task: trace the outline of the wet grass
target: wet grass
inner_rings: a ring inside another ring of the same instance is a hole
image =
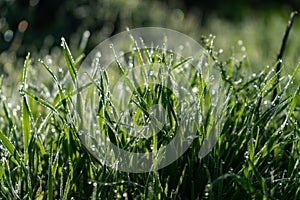
[[[246,63],[244,58],[237,58],[233,55],[226,58],[219,59],[220,52],[214,50],[213,37],[204,37],[201,42],[206,48],[208,54],[213,61],[211,65],[218,71],[223,94],[228,101],[222,112],[224,117],[220,131],[220,136],[215,147],[203,159],[198,155],[204,138],[196,139],[182,156],[172,164],[160,170],[146,173],[125,173],[100,163],[95,158],[80,141],[79,133],[79,123],[73,118],[72,99],[78,92],[76,85],[77,69],[81,62],[83,56],[73,57],[65,41],[62,41],[62,53],[65,63],[59,66],[52,65],[61,61],[36,61],[29,54],[25,60],[19,93],[12,104],[6,92],[10,86],[5,85],[5,78],[0,79],[0,156],[0,196],[4,199],[149,199],[300,199],[300,129],[299,86],[293,84],[300,69],[299,64],[291,75],[281,73],[280,81],[272,65],[251,76],[244,75],[241,71]],[[128,134],[122,128],[116,129],[115,142],[131,150],[135,145],[135,140],[127,140]],[[190,84],[199,88],[197,96],[201,105],[207,103],[209,94],[205,95],[205,83],[201,82],[201,76],[190,80]],[[174,125],[177,116],[175,104],[165,91],[159,98],[171,106],[166,111]],[[150,88],[151,94],[139,90],[141,99],[135,99],[143,114],[148,110],[140,107],[149,95],[156,95],[155,88]],[[114,120],[108,122],[108,116],[103,122],[103,130],[109,135]],[[101,112],[106,116],[112,105],[108,106],[110,99],[107,95]],[[160,138],[152,138],[151,142],[160,142],[156,146],[159,150],[159,144],[163,144],[172,138],[168,136]],[[145,140],[140,150],[150,150]],[[172,63],[176,68],[185,63],[185,61]],[[276,87],[278,94],[272,101],[272,93]],[[67,75],[73,83],[69,84],[64,80]],[[162,64],[169,66],[168,60],[163,60]],[[100,95],[104,95],[104,90],[99,89]],[[169,127],[165,133],[173,129]],[[205,132],[201,129],[199,135]]]

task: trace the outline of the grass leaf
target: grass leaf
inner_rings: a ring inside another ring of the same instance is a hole
[[[1,130],[0,133],[0,139],[2,142],[2,143],[13,157],[14,159],[12,160],[16,161],[15,163],[19,165],[21,165],[21,157],[19,153],[15,147],[10,141],[4,134],[4,132],[3,134]]]
[[[73,83],[75,84],[76,82],[77,77],[77,73],[76,64],[74,60],[67,44],[64,38],[61,38],[61,46],[63,47],[63,51],[64,55],[67,65],[69,72],[72,78]]]

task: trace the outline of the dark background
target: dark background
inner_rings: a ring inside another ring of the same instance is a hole
[[[122,18],[124,12],[135,12],[135,16],[140,12],[141,16],[148,11],[133,6],[128,10],[127,6],[121,0],[115,1],[101,0],[97,1],[87,0],[79,0],[77,1],[69,0],[0,0],[0,19],[1,17],[0,31],[1,35],[0,40],[0,52],[9,49],[12,51],[16,51],[18,55],[24,56],[27,51],[31,51],[40,50],[44,43],[47,37],[48,46],[58,45],[60,41],[60,37],[64,36],[68,39],[72,34],[77,33],[81,34],[86,30],[90,30],[92,34],[95,30],[102,30],[106,27],[110,27],[106,34],[102,34],[103,38],[107,37],[123,30],[122,24],[128,24],[135,27],[141,26],[154,25],[147,19],[147,15],[137,20],[133,18]],[[239,21],[249,14],[288,11],[296,10],[300,8],[300,1],[296,0],[267,0],[263,1],[257,0],[212,0],[204,1],[182,0],[166,0],[156,1],[145,0],[143,1],[134,1],[145,5],[144,9],[153,4],[158,4],[165,9],[179,9],[187,15],[191,14],[197,17],[199,24],[205,26],[206,20],[212,15],[235,22]],[[19,33],[18,26],[23,19],[28,23],[28,27],[24,33]],[[4,35],[7,30],[13,31],[13,38],[9,41],[4,41]],[[12,45],[16,37],[19,37],[19,43]]]

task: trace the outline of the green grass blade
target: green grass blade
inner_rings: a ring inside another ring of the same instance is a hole
[[[22,107],[22,125],[23,133],[24,151],[24,162],[27,163],[28,157],[28,148],[30,137],[30,113],[28,104],[26,96],[24,94],[24,90],[26,89],[27,85],[26,80],[27,82],[27,73],[29,65],[30,57],[30,55],[29,52],[25,60],[24,65],[23,73],[22,78],[22,85],[20,91],[23,96]]]
[[[24,163],[27,163],[29,156],[28,151],[29,141],[31,136],[30,135],[30,112],[28,103],[26,98],[24,95],[22,105],[22,126],[23,132],[24,150]]]
[[[172,71],[173,70],[179,67],[192,60],[193,58],[192,57],[188,57],[188,58],[183,59],[172,67]]]
[[[61,46],[63,47],[63,51],[64,55],[67,65],[69,72],[72,78],[72,80],[74,84],[76,83],[77,73],[76,65],[71,53],[67,44],[64,38],[61,38]]]
[[[51,147],[49,159],[48,174],[47,189],[47,194],[48,192],[47,198],[48,200],[52,200],[53,198],[53,181],[52,166],[52,158],[53,156],[52,147]]]
[[[50,74],[57,86],[59,91],[60,100],[59,104],[61,102],[66,110],[68,110],[67,104],[66,102],[66,98],[62,87],[58,80],[57,76],[54,73],[48,65],[46,65],[42,60],[41,62],[44,67]]]
[[[179,189],[180,187],[183,183],[183,179],[184,179],[187,167],[188,164],[187,163],[184,167],[184,169],[183,169],[178,183],[175,191],[177,195],[179,193]]]
[[[51,110],[56,114],[58,114],[58,110],[45,100],[39,97],[38,97],[35,95],[27,91],[24,91],[25,94],[29,96],[29,97],[33,99],[42,105]]]
[[[67,200],[69,196],[69,194],[71,187],[71,182],[73,178],[73,171],[71,170],[68,176],[67,181],[65,187],[64,193],[63,200]]]
[[[13,157],[14,158],[13,160],[17,165],[21,165],[21,157],[19,153],[15,147],[6,136],[5,134],[4,136],[4,132],[3,134],[1,130],[0,132],[0,140],[1,140],[3,145],[6,147],[9,152]]]

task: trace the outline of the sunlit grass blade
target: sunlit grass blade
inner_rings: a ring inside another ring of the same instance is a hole
[[[29,156],[28,153],[28,148],[30,137],[30,111],[26,96],[23,96],[22,107],[22,123],[23,133],[24,151],[24,161],[26,164]],[[30,54],[28,54],[25,61],[24,66],[22,79],[21,94],[25,93],[24,92],[24,90],[27,86],[27,73],[29,65],[30,58]]]
[[[28,152],[29,141],[31,137],[30,134],[31,127],[30,122],[30,112],[29,105],[28,105],[26,97],[23,98],[22,107],[22,119],[23,131],[24,149],[24,163],[27,163],[29,155]]]
[[[172,70],[173,70],[187,63],[193,59],[192,57],[187,57],[189,58],[185,58],[181,60],[181,61],[177,63],[173,66],[172,65]]]
[[[57,76],[54,73],[49,66],[42,61],[40,61],[44,67],[50,74],[56,84],[58,88],[61,102],[65,109],[69,109],[67,107],[66,101],[65,97],[66,98],[62,87],[58,80]]]
[[[292,100],[290,108],[288,114],[287,119],[291,117],[294,112],[298,102],[299,102],[300,91],[300,87],[298,87],[297,90],[293,96],[293,100]]]
[[[58,110],[45,100],[35,95],[30,92],[26,91],[24,91],[25,94],[39,103],[45,107],[52,111],[56,114],[59,115],[59,114]]]
[[[72,78],[72,80],[74,84],[76,83],[77,73],[76,64],[74,60],[67,44],[64,38],[61,38],[61,46],[63,47],[63,51],[64,55],[67,65],[69,72]]]

